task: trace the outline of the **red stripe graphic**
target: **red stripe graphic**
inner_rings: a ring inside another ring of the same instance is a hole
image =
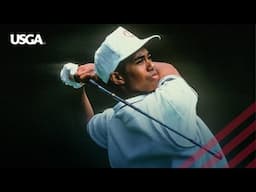
[[[216,139],[220,142],[223,139],[228,135],[237,127],[251,115],[256,111],[256,102],[255,102],[252,104],[238,116],[233,120],[223,129],[216,135]],[[196,153],[185,161],[183,163],[180,167],[181,168],[187,168],[189,167],[204,154],[207,152],[201,148],[196,152]],[[215,140],[215,138],[213,138],[204,146],[209,149],[213,147],[217,144]]]
[[[249,136],[251,134],[255,131],[256,121],[255,121],[250,125],[238,135],[234,138],[227,144],[223,147],[223,153],[226,155],[233,149]],[[220,160],[219,159],[212,157],[209,161],[202,166],[205,167],[211,167],[216,163]]]
[[[237,155],[230,161],[229,162],[230,168],[235,168],[235,166],[248,156],[248,155],[254,151],[255,151],[256,141],[255,139],[253,142],[242,151]]]
[[[216,135],[217,140],[220,141],[229,134],[230,134],[232,130],[238,126],[244,121],[252,114],[255,112],[256,112],[256,102],[251,105],[237,117],[232,121],[221,131]]]
[[[196,152],[196,153],[185,161],[180,167],[181,168],[187,168],[189,167],[204,154],[205,154],[205,150],[201,148]],[[214,137],[213,139],[212,139],[205,145],[203,146],[208,149],[209,149],[214,146],[216,145],[216,141]]]
[[[245,167],[247,168],[256,168],[256,158]]]

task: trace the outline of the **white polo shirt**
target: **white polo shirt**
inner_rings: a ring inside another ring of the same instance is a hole
[[[89,122],[87,126],[87,130],[92,139],[99,145],[108,150],[109,159],[111,167],[115,168],[173,168],[178,167],[190,157],[195,154],[199,147],[161,125],[122,103],[119,103],[112,108],[106,110],[102,113],[96,114]],[[201,144],[205,144],[215,137],[201,119],[197,116],[196,109],[198,95],[186,82],[181,76],[169,75],[160,80],[158,87],[155,91],[149,94],[137,96],[126,100],[149,115],[155,118],[180,133]],[[213,156],[208,153],[204,153],[204,155],[193,163],[190,167],[200,167]],[[226,167],[227,163],[225,158],[214,165],[214,167]],[[212,149],[221,153],[221,146],[217,145]]]

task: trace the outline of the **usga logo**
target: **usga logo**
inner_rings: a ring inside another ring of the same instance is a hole
[[[34,45],[38,44],[42,45],[46,44],[45,41],[44,43],[40,34],[10,34],[10,43],[13,45]]]

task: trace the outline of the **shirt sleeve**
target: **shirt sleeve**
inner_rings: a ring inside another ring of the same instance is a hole
[[[163,121],[173,129],[186,136],[194,140],[198,140],[197,135],[196,121],[197,113],[196,115],[197,96],[196,92],[191,88],[183,78],[171,75],[166,77],[160,81],[160,85],[156,93],[158,104],[161,108],[161,112],[163,117]],[[182,137],[170,131],[169,133],[170,138],[178,145],[182,147],[188,147],[193,146],[192,143],[186,140]]]
[[[174,106],[178,113],[179,112],[183,117],[183,114],[185,114],[189,111],[196,108],[197,101],[198,99],[198,95],[196,91],[181,77],[176,76],[172,75],[169,75],[160,80],[159,87],[159,93],[173,106]]]
[[[112,117],[114,112],[113,109],[108,109],[103,112],[104,113],[99,113],[93,116],[90,120],[87,125],[87,131],[91,138],[100,146],[104,148],[107,148],[107,145],[108,127],[109,122]]]

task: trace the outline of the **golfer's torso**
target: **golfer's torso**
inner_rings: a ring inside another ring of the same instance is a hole
[[[196,109],[197,96],[194,91],[190,88],[182,78],[173,79],[164,83],[154,92],[150,94],[136,97],[128,100],[128,102],[132,104],[147,114],[153,117],[168,126],[168,128],[163,126],[151,119],[145,116],[131,108],[120,103],[114,107],[114,115],[110,122],[108,130],[108,145],[110,161],[113,167],[170,167],[175,166],[174,164],[175,159],[180,160],[184,159],[191,155],[196,149],[193,144],[182,137],[169,130],[169,128],[179,132],[184,135],[199,142],[199,138],[197,133],[196,122],[197,117],[195,107]]]

